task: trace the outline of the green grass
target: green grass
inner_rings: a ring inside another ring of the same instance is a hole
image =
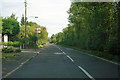
[[[109,53],[102,52],[90,50],[85,50],[75,47],[71,46],[61,45],[62,46],[70,48],[77,50],[79,50],[81,52],[91,54],[105,59],[115,62],[120,63],[119,57],[120,58],[118,55],[114,55]]]
[[[2,56],[3,60],[8,60],[19,56],[23,54],[24,53],[3,53]],[[5,59],[5,57],[6,57],[6,58]]]

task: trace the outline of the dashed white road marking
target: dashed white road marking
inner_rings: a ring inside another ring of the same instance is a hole
[[[83,72],[86,76],[92,80],[95,80],[87,71],[80,66],[77,67],[82,71],[83,71]],[[66,55],[67,54],[63,51],[57,46],[56,47],[58,48],[68,57],[74,64],[74,60],[68,55]]]
[[[62,53],[67,54],[65,52]]]
[[[55,45],[58,49],[60,49],[63,53],[64,54],[73,62],[75,61],[70,57],[71,56],[66,55],[66,53],[61,49],[57,46]]]
[[[87,71],[80,66],[77,67],[82,70],[86,75],[87,76],[92,80],[95,80]]]
[[[66,54],[64,51],[57,46],[55,45],[59,50],[65,54]]]
[[[68,59],[69,58],[73,63],[74,61],[71,57],[67,55]]]

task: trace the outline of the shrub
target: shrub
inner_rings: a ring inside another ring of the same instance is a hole
[[[41,48],[45,46],[41,45],[39,47]]]
[[[6,48],[2,48],[2,52],[6,53],[10,53],[14,51],[13,50],[12,48],[4,47]]]
[[[3,45],[6,43],[2,42],[2,46]]]
[[[3,48],[2,47],[2,52],[6,52],[7,48],[7,47]]]
[[[13,42],[9,41],[7,44],[7,46],[13,46]]]
[[[12,48],[8,48],[8,52],[10,53],[14,51],[13,50]]]
[[[7,45],[7,43],[6,42],[2,42],[2,45]]]
[[[15,41],[14,43],[13,41],[13,46],[15,47],[19,47],[20,46],[20,42],[19,41]]]
[[[22,51],[20,49],[16,49],[15,52],[17,53]]]

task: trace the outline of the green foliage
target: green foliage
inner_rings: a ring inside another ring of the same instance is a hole
[[[41,27],[41,31],[38,35],[38,42],[41,44],[45,44],[47,42],[48,36],[47,30],[46,27]]]
[[[14,50],[13,48],[9,47],[4,47],[3,49],[2,47],[2,52],[5,53],[14,53],[12,52],[18,53],[22,51],[20,49],[16,49]]]
[[[14,51],[13,50],[12,48],[4,47],[6,48],[2,48],[2,52],[6,53],[10,53]]]
[[[0,17],[0,35],[2,32],[2,17]]]
[[[11,41],[10,41],[5,45],[9,46],[13,46],[14,43]]]
[[[38,45],[38,46],[43,43],[46,43],[47,41],[48,34],[46,28],[38,25],[37,23],[33,22],[27,22],[26,31],[26,42],[27,46],[32,46],[33,47]],[[20,28],[20,32],[17,36],[17,37],[21,43],[22,44],[26,43],[25,42],[25,25],[22,25]],[[37,28],[41,28],[41,33],[38,34],[37,32]],[[34,40],[34,44],[32,43]]]
[[[25,23],[24,15],[22,15],[21,22],[21,26],[26,24]]]
[[[118,43],[120,40],[120,34],[119,36],[120,30],[119,32],[120,28],[118,22],[118,17],[120,13],[120,3],[118,3],[118,4],[114,2],[115,3],[109,2],[105,3],[101,2],[97,3],[99,2],[90,3],[88,2],[84,3],[78,2],[76,3],[72,3],[70,8],[68,12],[69,14],[69,19],[68,17],[69,22],[68,27],[67,26],[64,30],[63,28],[63,32],[61,32],[55,35],[52,35],[50,43],[51,42],[55,42],[53,43],[61,44],[78,47],[79,48],[89,50],[99,51],[106,52],[106,51],[110,53],[118,54],[118,51],[120,51],[120,45]]]
[[[13,58],[17,57],[23,54],[24,53],[15,54],[17,53],[12,53],[8,54],[2,54],[2,60],[9,60]]]
[[[7,48],[7,47],[3,48],[2,47],[2,52],[6,52]]]
[[[20,28],[19,23],[17,20],[17,19],[13,13],[11,16],[6,18],[2,19],[2,34],[7,34],[10,41],[14,41],[17,40],[13,37],[15,36],[20,32]]]
[[[2,45],[5,45],[5,42],[2,42]]]
[[[42,45],[37,46],[40,48],[45,47]]]
[[[27,20],[27,25],[31,26],[36,25],[38,24],[34,22],[28,22]]]
[[[13,41],[13,46],[16,47],[20,47],[20,42],[19,41],[15,41],[14,43]]]
[[[13,36],[17,35],[20,31],[19,22],[17,21],[17,17],[16,19],[14,14],[13,13],[10,17],[2,19],[3,24],[2,25],[2,33],[5,34],[10,35],[8,36]]]
[[[10,42],[5,43],[7,42],[3,42],[2,44],[7,46],[11,46],[18,47],[20,46],[20,42],[18,41],[14,41],[16,42],[8,41]]]

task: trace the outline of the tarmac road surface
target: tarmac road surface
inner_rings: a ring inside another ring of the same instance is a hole
[[[95,80],[97,78],[119,78],[119,68],[120,66],[118,64],[112,63],[108,61],[103,60],[98,58],[79,51],[68,48],[63,47],[53,44],[48,44],[48,46],[47,46],[41,50],[40,49],[40,54],[38,55],[34,58],[25,64],[20,68],[18,69],[13,73],[6,78],[88,78],[92,80]]]

